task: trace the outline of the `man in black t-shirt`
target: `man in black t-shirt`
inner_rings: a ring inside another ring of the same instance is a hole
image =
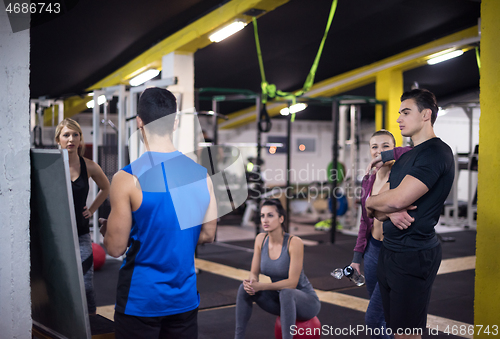
[[[426,326],[427,311],[432,286],[441,261],[441,247],[434,228],[438,221],[444,203],[451,189],[454,178],[454,162],[451,148],[434,135],[433,125],[436,119],[438,108],[434,94],[424,89],[416,89],[402,94],[398,122],[403,136],[411,137],[415,147],[401,156],[392,168],[385,192],[367,198],[366,207],[369,214],[383,222],[384,238],[379,260],[377,273],[382,297],[386,322],[396,338],[420,338]]]

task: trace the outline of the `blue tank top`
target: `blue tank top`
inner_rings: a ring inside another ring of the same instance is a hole
[[[120,268],[117,292],[116,310],[124,314],[148,317],[163,316],[187,312],[198,307],[199,301],[194,263],[194,254],[200,233],[202,222],[210,201],[206,178],[207,170],[176,150],[170,153],[147,152],[131,164],[123,168],[124,171],[137,177],[143,193],[141,207],[132,213],[132,225],[126,258]]]
[[[290,263],[290,257],[288,249],[289,239],[289,234],[285,232],[283,240],[282,249],[279,258],[275,260],[270,259],[269,254],[269,238],[267,234],[262,246],[260,267],[261,273],[270,277],[272,282],[283,280],[288,278]],[[305,274],[303,269],[302,269],[296,289],[301,290],[309,294],[313,294],[317,297],[312,285]]]

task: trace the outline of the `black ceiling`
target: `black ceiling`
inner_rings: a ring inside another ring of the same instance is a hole
[[[100,0],[72,0],[73,8],[58,18],[31,28],[31,97],[65,97],[82,93],[89,87],[163,39],[226,2],[219,0]],[[320,81],[380,60],[470,27],[476,25],[480,16],[480,2],[469,0],[339,0],[338,5],[317,71],[315,82]],[[291,0],[285,4],[259,18],[258,27],[267,81],[276,84],[278,89],[289,91],[301,88],[312,64],[325,29],[332,0]],[[195,87],[243,88],[258,91],[260,87],[260,77],[252,24],[242,31],[219,43],[209,45],[195,53]],[[473,49],[460,57],[437,65],[420,67],[404,73],[404,85],[407,90],[414,81],[436,93],[439,99],[447,98],[463,92],[477,91],[479,87],[479,74]],[[374,96],[374,86],[369,85],[349,93]],[[229,105],[222,109],[227,113],[237,107]]]

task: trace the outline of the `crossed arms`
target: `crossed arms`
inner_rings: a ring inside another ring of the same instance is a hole
[[[411,205],[429,191],[428,187],[418,179],[410,175],[406,175],[400,184],[395,189],[389,189],[389,183],[386,183],[384,187],[378,195],[374,195],[369,197],[366,202],[366,209],[369,217],[373,217],[380,221],[384,221],[390,219],[396,227],[402,230],[408,228],[414,220],[406,211],[418,208]]]

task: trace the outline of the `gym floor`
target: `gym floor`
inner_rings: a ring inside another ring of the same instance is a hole
[[[318,317],[321,322],[323,331],[321,338],[349,337],[354,338],[370,338],[364,331],[353,332],[355,328],[364,324],[365,311],[368,304],[368,294],[365,286],[357,287],[347,279],[338,280],[330,276],[330,272],[351,262],[356,235],[348,232],[337,231],[335,244],[330,244],[330,232],[315,232],[313,225],[299,224],[291,222],[290,233],[301,237],[305,243],[304,266],[305,272],[316,291],[322,303]],[[236,293],[242,280],[248,277],[253,251],[254,228],[226,225],[219,225],[217,233],[217,239],[215,243],[199,246],[196,264],[199,271],[198,278],[198,288],[201,300],[198,319],[200,339],[228,339],[234,337]],[[457,227],[437,226],[436,230],[442,237],[443,260],[433,287],[427,324],[432,329],[431,333],[424,333],[424,338],[472,338],[465,329],[474,323],[474,294],[476,231]],[[95,275],[96,300],[99,314],[112,320],[114,310],[117,276],[121,261],[108,257],[104,266]],[[276,317],[261,310],[258,306],[254,306],[246,337],[262,339],[274,338],[274,326]]]

